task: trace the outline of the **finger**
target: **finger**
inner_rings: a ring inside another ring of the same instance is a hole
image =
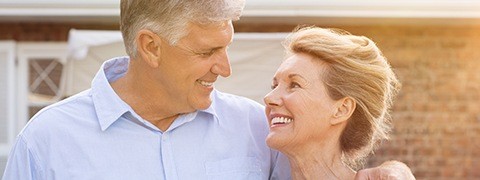
[[[374,178],[370,178],[369,173],[370,175],[369,169],[363,169],[365,170],[361,170],[357,172],[355,178],[353,179],[358,180],[369,180]]]

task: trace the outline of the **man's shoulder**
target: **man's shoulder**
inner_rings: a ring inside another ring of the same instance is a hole
[[[221,122],[227,122],[224,124],[229,124],[231,128],[243,132],[248,133],[246,132],[254,133],[257,140],[263,143],[268,132],[268,126],[265,115],[264,106],[253,100],[240,96],[221,92],[217,91],[215,95],[216,100],[214,106],[218,117]]]
[[[242,119],[249,119],[254,120],[263,119],[265,116],[264,110],[264,106],[253,100],[240,96],[222,92],[216,91],[215,94],[214,106],[215,110],[219,116],[227,116],[231,118],[236,117],[248,117]]]
[[[243,109],[244,110],[261,110],[263,113],[264,106],[257,102],[251,99],[245,97],[232,94],[218,91],[214,92],[216,108],[221,108],[223,109],[228,108],[233,108],[239,110]]]
[[[58,114],[59,115],[66,113],[78,112],[79,110],[83,110],[90,107],[93,108],[93,103],[91,99],[90,90],[86,90],[70,97],[64,99],[60,101],[50,105],[42,109],[36,114],[32,117],[31,121],[36,119],[40,119],[54,115]],[[55,116],[51,117],[54,118]]]
[[[50,131],[61,128],[64,126],[74,126],[76,121],[93,117],[95,114],[93,103],[90,96],[89,89],[78,94],[72,96],[53,104],[46,107],[42,109],[33,116],[29,121],[20,134],[26,135],[30,134],[34,136],[39,132]]]

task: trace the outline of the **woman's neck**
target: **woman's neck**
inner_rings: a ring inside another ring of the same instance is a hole
[[[350,167],[343,163],[342,158],[342,154],[338,144],[330,144],[319,144],[315,146],[311,144],[306,148],[302,148],[302,152],[297,149],[294,151],[295,153],[285,153],[288,157],[290,162],[292,178],[295,180],[314,179],[341,179],[343,180],[354,179],[356,172],[350,168]]]

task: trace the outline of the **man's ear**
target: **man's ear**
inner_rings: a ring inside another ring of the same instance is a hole
[[[143,29],[137,33],[136,40],[137,50],[138,54],[142,59],[144,61],[149,65],[154,68],[158,67],[160,59],[162,39],[156,34],[149,30]]]
[[[335,103],[335,107],[333,117],[330,122],[331,125],[336,125],[346,121],[351,117],[356,107],[356,102],[353,98],[349,97],[345,97],[337,101],[337,103]]]

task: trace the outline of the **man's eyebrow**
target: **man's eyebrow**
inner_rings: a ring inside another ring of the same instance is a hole
[[[215,51],[219,49],[221,49],[227,47],[232,44],[233,41],[232,41],[226,46],[219,46],[206,49],[201,49],[198,51],[210,51],[208,52],[212,51]]]
[[[212,47],[214,48],[205,49],[201,51],[208,51],[208,52],[212,51],[216,51],[216,50],[224,48],[225,47]]]

